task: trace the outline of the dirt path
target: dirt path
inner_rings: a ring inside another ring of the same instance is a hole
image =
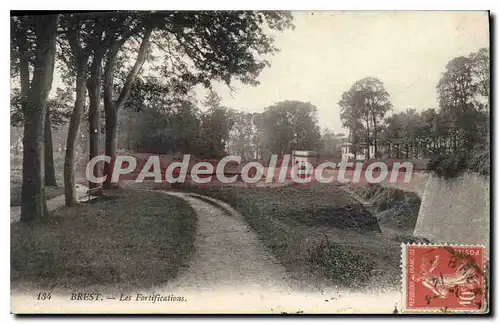
[[[164,192],[166,194],[178,197],[187,201],[198,214],[197,235],[195,241],[196,252],[191,258],[191,264],[172,282],[162,289],[156,289],[157,293],[165,294],[167,292],[185,296],[189,302],[175,305],[177,311],[214,312],[299,313],[346,313],[354,312],[357,307],[366,307],[365,301],[376,300],[386,305],[373,309],[374,312],[392,312],[395,298],[395,294],[379,295],[340,292],[336,289],[326,289],[321,292],[298,289],[299,285],[291,279],[283,266],[264,247],[257,236],[245,222],[242,216],[229,205],[213,198],[190,193],[174,192]]]
[[[187,271],[170,287],[175,288],[205,290],[224,289],[230,287],[243,291],[254,290],[277,291],[286,291],[291,289],[285,270],[278,262],[261,244],[256,235],[244,222],[240,215],[234,212],[229,215],[223,210],[195,197],[195,195],[178,192],[171,192],[167,194],[185,199],[198,214],[197,235],[195,243],[196,253],[192,258],[193,262],[189,271]],[[220,204],[224,203],[211,198],[202,197]],[[233,211],[231,207],[223,206],[229,211]]]
[[[66,307],[76,313],[202,313],[206,314],[239,313],[353,313],[357,312],[382,313],[391,313],[400,296],[398,292],[378,293],[369,293],[340,291],[334,287],[320,291],[304,291],[291,279],[285,269],[262,244],[240,214],[228,205],[214,198],[179,192],[165,192],[165,194],[185,199],[196,212],[198,217],[195,253],[191,256],[189,266],[181,271],[175,279],[163,286],[146,287],[129,295],[113,292],[114,300],[107,300],[100,303],[76,303],[69,301],[67,295],[58,296],[54,295],[52,301],[36,306],[41,311],[56,313]],[[26,312],[33,311],[33,296],[19,295],[14,298],[17,309],[21,314],[26,306]],[[164,298],[181,298],[181,301],[168,301]],[[162,297],[162,302],[158,299],[151,301],[152,296]]]

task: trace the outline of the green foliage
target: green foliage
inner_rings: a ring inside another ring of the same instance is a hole
[[[261,123],[263,142],[264,148],[269,152],[274,153],[281,152],[290,153],[294,150],[315,150],[319,148],[321,144],[321,137],[320,130],[318,125],[317,108],[309,102],[291,101],[283,101],[266,108],[262,116]]]
[[[477,90],[481,95],[485,97],[489,97],[490,91],[490,54],[488,48],[482,48],[475,52],[470,54],[469,58],[471,61],[471,66]]]
[[[338,103],[341,110],[340,117],[344,127],[349,128],[351,137],[350,140],[354,146],[355,152],[364,145],[371,144],[376,144],[380,125],[385,115],[392,107],[389,93],[386,91],[382,82],[376,78],[370,77],[366,77],[354,83],[351,88],[343,93],[341,99]]]
[[[335,160],[340,160],[342,153],[342,141],[346,134],[340,133],[335,134],[334,132],[327,128],[323,132],[321,136],[321,142],[322,146],[320,152],[320,156],[323,156],[331,158]]]
[[[127,13],[131,16],[137,15],[134,20],[138,30],[145,27],[153,29],[151,48],[161,54],[152,60],[160,64],[155,69],[159,71],[163,77],[176,79],[179,85],[190,87],[197,84],[201,84],[208,88],[213,80],[221,81],[229,85],[232,79],[236,79],[245,84],[258,85],[257,76],[269,64],[264,55],[276,53],[278,49],[274,45],[274,38],[266,30],[282,31],[293,27],[291,13],[281,11],[154,11],[156,12]],[[131,34],[122,32],[125,35]]]
[[[35,44],[36,36],[35,32],[36,22],[35,16],[29,16],[26,15],[22,16],[12,16],[10,19],[10,30],[11,34],[10,41],[10,51],[11,55],[10,60],[10,68],[11,76],[14,77],[18,76],[23,68],[34,64],[36,51]]]
[[[141,112],[143,119],[140,125],[138,143],[138,151],[143,152],[161,154],[172,152],[183,152],[187,154],[197,154],[199,147],[199,142],[198,134],[199,122],[196,108],[187,103],[180,109],[166,114],[160,110],[150,108],[146,108]]]
[[[489,132],[489,53],[487,48],[481,48],[478,52],[471,53],[468,57],[463,56],[452,59],[446,66],[445,70],[437,86],[439,109],[429,109],[418,112],[413,108],[387,117],[381,130],[380,143],[386,147],[386,154],[398,158],[419,158],[432,156],[437,154],[446,155],[466,153],[468,159],[473,158],[472,153],[474,147],[486,144]],[[455,169],[460,165],[454,166],[452,160],[445,163]]]
[[[431,158],[428,163],[427,170],[436,172],[434,173],[445,178],[453,178],[465,171],[477,172],[483,175],[489,175],[491,162],[490,159],[490,152],[488,147],[479,146],[470,154],[463,153],[444,155],[437,155]]]
[[[256,138],[258,135],[256,126],[254,123],[254,114],[243,112],[234,112],[232,116],[233,126],[229,134],[229,138],[227,147],[228,153],[240,156],[245,159],[252,159],[257,149],[258,138]]]
[[[321,243],[313,247],[309,252],[309,259],[312,264],[317,270],[322,272],[327,278],[332,279],[350,288],[358,288],[366,286],[372,276],[372,272],[375,267],[375,262],[366,256],[350,248],[329,240],[326,236]]]
[[[136,111],[141,111],[144,109],[153,107],[166,113],[167,113],[183,104],[186,100],[188,89],[179,89],[174,80],[170,80],[164,81],[159,78],[152,76],[147,76],[146,78],[138,77],[132,85],[130,95],[124,105],[125,108]]]
[[[490,157],[490,151],[488,147],[484,148],[479,147],[475,150],[473,155],[468,164],[470,170],[474,172],[477,172],[483,175],[489,175],[490,173],[491,158]]]
[[[55,97],[48,99],[46,104],[51,124],[51,128],[55,130],[68,122],[71,114],[71,99],[69,92],[58,87]],[[18,88],[13,88],[11,95],[11,107],[10,111],[11,119],[11,126],[16,127],[21,127],[24,123],[24,116],[21,105],[21,96]]]
[[[220,97],[211,89],[207,95],[204,105],[207,109],[203,112],[196,109],[194,104],[188,100],[171,98],[171,94],[165,93],[159,98],[157,94],[164,88],[155,84],[160,81],[156,79],[151,79],[144,81],[136,82],[127,105],[132,109],[142,111],[144,118],[140,136],[140,150],[146,152],[154,152],[161,153],[181,151],[187,153],[191,153],[204,158],[220,158],[228,153],[240,155],[247,159],[252,159],[255,155],[261,156],[264,145],[268,152],[273,153],[297,149],[317,149],[321,143],[317,118],[316,108],[309,103],[293,102],[283,102],[270,107],[262,114],[253,114],[237,112],[222,105]],[[283,127],[275,127],[277,122]]]
[[[214,158],[221,158],[226,155],[225,147],[229,140],[230,132],[234,125],[233,118],[234,112],[221,104],[221,98],[212,90],[210,90],[207,96],[204,104],[208,109],[207,111],[201,114],[200,133],[200,150],[199,154],[201,157]]]
[[[454,178],[467,169],[467,162],[466,158],[464,154],[451,154],[449,155],[438,155],[431,157],[428,163],[427,170],[435,172],[439,176],[446,178]]]
[[[129,101],[129,106],[139,107],[143,118],[139,132],[139,151],[144,152],[161,154],[175,152],[180,152],[192,154],[202,158],[219,158],[225,155],[225,149],[229,139],[229,134],[233,126],[233,111],[220,105],[220,97],[212,90],[207,97],[205,104],[208,108],[206,112],[201,112],[194,104],[187,100],[177,100],[165,95],[162,100],[153,94],[153,100],[147,98],[151,95],[149,85],[144,84],[143,93],[138,96],[132,95],[133,101]],[[139,106],[141,95],[145,99],[142,106]],[[139,91],[137,84],[133,91]]]
[[[160,78],[138,78],[132,84],[126,106],[135,110],[142,110],[149,107],[160,112],[148,111],[145,119],[152,122],[150,129],[144,129],[141,138],[141,149],[153,152],[167,152],[179,149],[206,157],[219,157],[225,154],[225,149],[230,139],[230,132],[233,128],[233,112],[216,101],[209,102],[212,98],[207,98],[208,111],[203,113],[185,108],[194,104],[191,91],[198,83],[210,89],[212,81],[221,81],[229,85],[232,79],[236,79],[245,84],[256,85],[259,73],[269,64],[265,59],[265,55],[276,53],[278,49],[274,45],[274,38],[266,30],[282,31],[293,26],[291,22],[292,18],[290,12],[272,11],[155,11],[143,12],[102,13],[86,17],[94,26],[102,23],[102,19],[109,18],[109,22],[105,25],[106,35],[101,46],[108,51],[108,63],[111,56],[110,49],[117,49],[116,59],[117,63],[116,70],[111,72],[117,81],[112,86],[114,92],[120,93],[119,99],[127,95],[126,86],[130,68],[127,63],[136,50],[135,38],[141,35],[143,30],[153,29],[149,50],[161,55],[149,55],[150,69],[160,73]],[[174,126],[175,120],[189,123],[186,130],[184,124]],[[104,92],[105,96],[110,97],[110,91]]]

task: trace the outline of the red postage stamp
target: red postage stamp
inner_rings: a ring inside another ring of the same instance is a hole
[[[406,312],[486,312],[485,294],[484,261],[485,263],[484,247],[477,245],[435,245],[403,244],[402,258],[403,272],[402,282],[403,296],[402,308]]]

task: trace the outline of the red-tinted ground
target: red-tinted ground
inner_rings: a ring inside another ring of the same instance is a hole
[[[224,165],[222,170],[216,169],[220,160],[206,160],[190,159],[186,167],[181,170],[181,158],[159,156],[157,165],[152,164],[146,169],[144,168],[151,154],[134,154],[132,162],[120,161],[120,168],[124,174],[120,174],[119,182],[141,179],[153,181],[156,177],[163,182],[167,181],[167,169],[174,179],[179,177],[180,173],[185,174],[185,178],[180,182],[196,182],[201,183],[200,179],[205,182],[221,183],[242,182],[244,177],[252,179],[256,176],[261,180],[247,182],[261,182],[274,183],[294,181],[298,183],[312,183],[317,182],[338,184],[351,182],[362,183],[406,183],[411,182],[417,170],[416,166],[406,168],[399,165],[394,165],[394,160],[379,162],[370,165],[369,161],[356,164],[356,169],[350,165],[346,169],[332,168],[331,166],[309,170],[297,170],[291,166],[283,167],[280,160],[276,163],[277,167],[263,167],[261,176],[257,174],[256,162],[238,164],[237,162],[230,161]],[[80,165],[78,171],[78,178],[85,178],[85,165]],[[194,171],[194,165],[201,162],[206,163]],[[149,176],[141,177],[141,173],[149,172]],[[175,168],[171,165],[176,162]],[[196,179],[195,171],[199,178]]]

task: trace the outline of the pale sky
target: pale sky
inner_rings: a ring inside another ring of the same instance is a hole
[[[309,101],[318,108],[321,129],[328,127],[337,132],[342,131],[338,103],[342,95],[355,81],[368,76],[378,77],[384,84],[391,97],[395,113],[410,108],[421,109],[438,108],[436,86],[448,61],[455,57],[468,54],[489,45],[488,12],[476,11],[436,11],[398,12],[328,11],[314,12],[298,11],[293,13],[295,29],[276,35],[276,44],[282,51],[269,58],[272,67],[264,69],[259,78],[260,84],[257,88],[235,83],[236,90],[232,94],[225,85],[216,84],[215,89],[223,99],[223,104],[234,109],[250,112],[262,112],[264,108],[278,101],[289,100]],[[200,90],[200,98],[204,93]]]
[[[261,83],[257,88],[236,82],[231,85],[236,89],[232,92],[223,84],[214,84],[214,88],[223,99],[222,103],[227,107],[248,112],[262,112],[267,107],[277,102],[287,100],[309,101],[318,108],[319,121],[322,131],[326,126],[336,132],[346,132],[341,128],[339,101],[343,92],[349,89],[354,82],[368,76],[376,77],[382,81],[391,98],[395,113],[412,107],[418,110],[438,107],[436,86],[448,62],[455,57],[468,54],[489,45],[488,13],[483,11],[311,11],[293,11],[295,29],[281,33],[273,32],[276,38],[275,44],[281,51],[273,56],[267,57],[272,66],[263,70],[258,79]],[[60,75],[56,72],[51,94],[61,85]],[[200,86],[196,91],[199,100],[203,100],[206,91]]]

